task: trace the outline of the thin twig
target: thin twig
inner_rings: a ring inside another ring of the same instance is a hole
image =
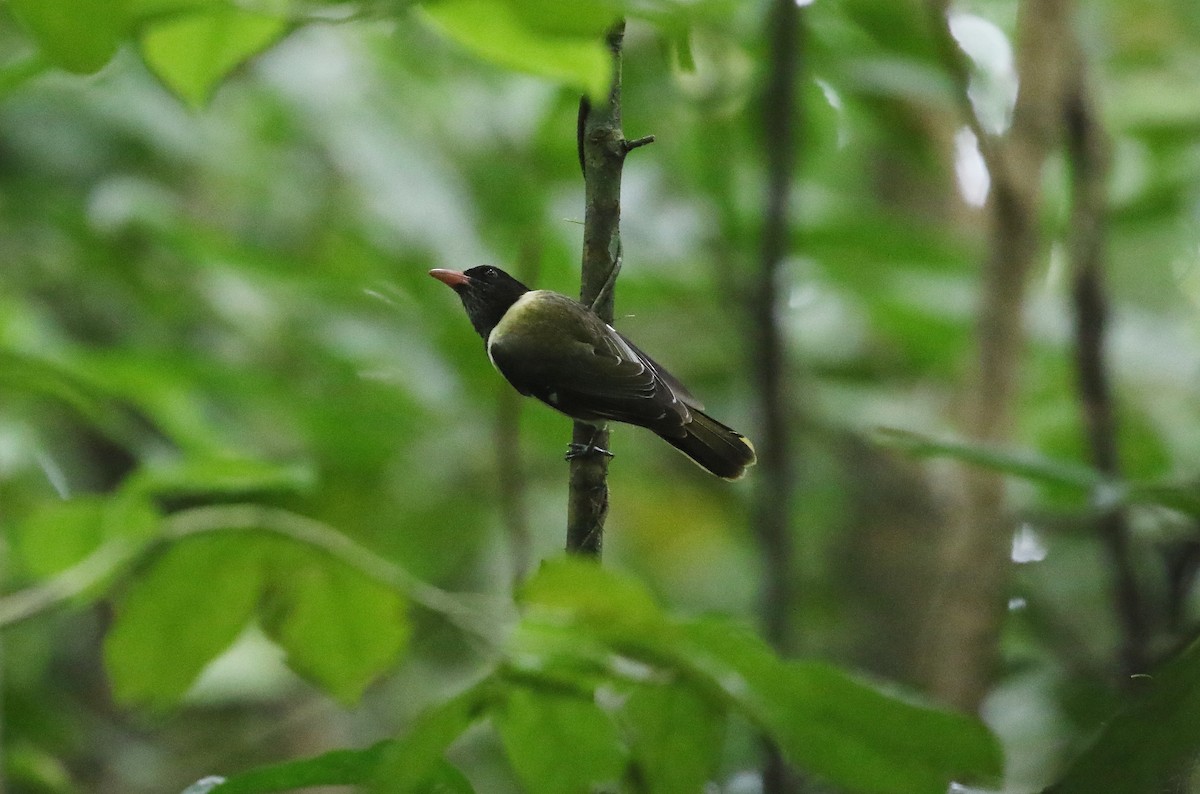
[[[1077,383],[1086,436],[1095,468],[1117,480],[1121,476],[1112,393],[1104,349],[1108,310],[1104,285],[1107,188],[1110,166],[1109,144],[1099,120],[1081,52],[1076,48],[1074,77],[1065,96],[1064,121],[1071,174],[1071,201],[1069,251],[1073,280],[1073,300],[1075,320],[1075,354]],[[1149,633],[1142,593],[1132,558],[1127,516],[1123,507],[1114,507],[1101,515],[1097,526],[1114,571],[1114,605],[1122,635],[1120,654],[1121,681],[1128,682],[1133,674],[1146,671]]]

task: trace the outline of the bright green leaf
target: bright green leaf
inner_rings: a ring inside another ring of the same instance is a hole
[[[618,4],[607,0],[506,0],[524,25],[543,34],[591,37],[603,37],[621,15]]]
[[[204,104],[221,81],[235,68],[272,45],[287,32],[289,25],[285,19],[245,11],[232,6],[219,5],[201,12],[180,16],[171,16],[147,25],[141,39],[142,55],[150,67],[168,87],[184,100],[195,106]]]
[[[504,704],[494,712],[493,718],[503,745],[514,770],[527,789],[542,794],[575,794],[592,790],[599,784],[616,782],[626,761],[613,720],[591,700],[554,691],[519,687],[510,692]]]
[[[124,703],[145,705],[160,709],[172,705],[184,694],[205,666],[233,642],[253,615],[261,588],[261,542],[243,534],[223,533],[190,538],[172,545],[130,584],[129,590],[117,605],[115,621],[105,641],[105,661],[116,698]]]
[[[626,634],[642,635],[657,632],[665,623],[666,617],[644,585],[635,579],[620,575],[595,563],[571,557],[563,557],[543,563],[541,568],[521,589],[520,602],[528,611],[551,618],[566,618],[593,628],[607,636]]]
[[[19,526],[16,538],[16,551],[29,573],[36,577],[50,576],[75,564],[97,549],[103,541],[103,521],[104,499],[96,496],[83,496],[66,501],[46,503]]]
[[[630,737],[630,745],[648,792],[655,794],[673,794],[677,792],[698,792],[714,775],[718,767],[725,730],[725,714],[711,698],[707,698],[681,680],[666,684],[637,685],[630,693],[621,710],[622,723]]]
[[[20,525],[15,540],[16,550],[30,574],[36,577],[47,577],[71,567],[95,551],[107,540],[118,538],[144,540],[153,536],[161,518],[149,502],[129,496],[118,495],[109,497],[83,496],[64,501],[47,503]]]
[[[552,35],[533,30],[509,3],[490,0],[439,0],[421,5],[425,17],[446,36],[480,56],[499,65],[572,85],[597,100],[605,97],[610,83],[612,67],[611,56],[601,36]]]
[[[49,60],[66,70],[78,73],[92,73],[104,66],[112,57],[125,31],[126,21],[122,4],[108,0],[10,0],[9,5],[13,12],[37,43],[39,48]]]
[[[268,588],[272,596],[272,608],[265,628],[286,651],[288,665],[346,703],[354,703],[373,680],[394,663],[407,643],[410,632],[405,602],[401,595],[338,562],[304,552],[297,554],[284,554],[280,564],[273,565]]]

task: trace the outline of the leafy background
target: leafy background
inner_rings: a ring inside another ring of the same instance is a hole
[[[599,780],[634,791],[757,790],[760,733],[776,741],[813,790],[942,792],[951,779],[1026,791],[1186,791],[1195,747],[1195,610],[1197,423],[1197,64],[1200,16],[1192,2],[1101,2],[1072,9],[1112,144],[1108,221],[1111,366],[1125,479],[1092,470],[1073,381],[1067,161],[1057,152],[1046,163],[1038,224],[1045,237],[1028,289],[1012,442],[1000,450],[959,441],[989,230],[982,171],[924,3],[857,0],[806,7],[791,245],[778,288],[790,366],[798,487],[793,513],[795,603],[783,605],[796,643],[778,655],[754,636],[763,563],[750,520],[755,483],[717,484],[647,433],[618,428],[604,571],[562,560],[567,422],[514,399],[491,370],[455,299],[426,270],[499,263],[540,286],[575,293],[583,206],[574,135],[579,93],[602,96],[609,69],[600,37],[616,15],[627,13],[623,116],[628,136],[657,135],[626,164],[617,325],[689,383],[714,413],[753,436],[758,418],[746,367],[755,355],[742,298],[755,280],[765,185],[760,105],[769,69],[762,2],[552,4],[530,0],[237,4],[211,0],[133,0],[122,4],[12,0],[0,7],[0,520],[4,529],[3,748],[7,785],[28,792],[178,792],[209,774],[235,776],[217,791],[263,791],[309,783],[355,783],[381,790],[578,791]],[[1004,748],[1003,777],[993,739],[972,719],[913,704],[927,684],[922,641],[960,472],[953,459],[1006,474],[1013,554],[999,654],[978,711]],[[954,6],[955,35],[972,62],[971,98],[987,133],[1006,130],[1017,86],[1012,49],[1023,2],[982,0]],[[1151,614],[1147,675],[1121,676],[1112,562],[1095,528],[1099,511],[1126,505],[1134,570]]]

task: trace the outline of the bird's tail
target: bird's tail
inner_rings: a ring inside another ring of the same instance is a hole
[[[729,480],[737,480],[744,476],[747,468],[757,462],[753,445],[747,438],[702,412],[692,409],[690,422],[684,426],[685,435],[678,437],[662,436],[666,441],[689,457],[700,466],[718,477]]]

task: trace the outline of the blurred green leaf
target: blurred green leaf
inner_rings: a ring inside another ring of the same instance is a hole
[[[698,665],[752,718],[776,740],[791,763],[850,790],[883,794],[943,794],[951,782],[988,784],[999,781],[1003,766],[999,743],[979,721],[966,715],[937,710],[881,691],[823,662],[781,662],[756,636],[720,621],[699,621],[686,628],[688,637],[702,652]]]
[[[647,792],[658,794],[701,791],[716,773],[725,736],[726,713],[713,701],[682,681],[672,681],[665,684],[646,684],[634,686],[620,711],[621,723],[630,737],[629,743]]]
[[[1170,480],[1136,481],[1129,484],[1127,498],[1129,502],[1155,504],[1176,510],[1196,518],[1200,518],[1200,480]]]
[[[384,741],[363,750],[336,750],[311,758],[264,766],[229,777],[223,782],[204,790],[230,794],[259,794],[265,792],[277,792],[319,786],[347,786],[364,784],[371,778],[392,742]]]
[[[447,701],[428,709],[419,716],[404,737],[389,746],[372,780],[371,791],[380,794],[419,794],[437,790],[437,780],[446,778],[444,754],[449,746],[472,724],[482,716],[484,708],[493,698],[494,680],[487,678]]]
[[[10,0],[9,5],[17,19],[23,24],[47,58],[58,66],[69,71],[86,74],[97,71],[111,59],[125,31],[126,21],[122,4],[104,0]]]
[[[1066,486],[1087,493],[1105,484],[1106,480],[1099,472],[1087,466],[1045,458],[1030,453],[1009,451],[965,441],[941,440],[919,433],[891,428],[879,428],[874,436],[878,442],[917,457],[948,457],[1010,475],[1036,482]]]
[[[265,461],[240,458],[188,458],[180,461],[148,464],[133,475],[125,487],[159,498],[200,497],[219,498],[234,498],[266,494],[299,493],[310,490],[314,483],[314,474],[310,468],[296,464],[281,464]]]
[[[510,6],[528,28],[543,34],[557,36],[602,37],[620,16],[620,3],[609,0],[498,0]]]
[[[537,573],[521,587],[518,600],[530,613],[551,623],[567,619],[578,625],[586,625],[607,634],[618,635],[631,633],[643,636],[652,635],[665,622],[665,615],[645,586],[633,578],[618,575],[594,562],[568,557],[545,562]]]
[[[625,758],[613,719],[590,700],[550,689],[518,687],[510,691],[503,704],[493,714],[493,720],[512,766],[527,790],[548,794],[574,794],[595,789],[599,784],[614,783],[619,779]]]
[[[88,495],[44,504],[17,527],[15,544],[17,553],[31,575],[39,578],[53,575],[74,565],[98,549],[105,541],[115,538],[145,540],[153,536],[162,518],[149,502],[126,495],[101,497]]]
[[[302,555],[283,555],[283,564],[273,563],[267,590],[271,595],[266,624],[267,631],[288,653],[288,665],[348,705],[357,701],[370,683],[395,662],[407,644],[410,633],[405,600],[395,591],[369,579],[341,563],[312,557],[306,549]]]
[[[1138,676],[1132,701],[1107,723],[1089,747],[1071,765],[1062,779],[1045,790],[1045,794],[1142,794],[1173,789],[1183,774],[1194,765],[1196,750],[1200,745],[1200,722],[1195,717],[1200,711],[1200,641],[1194,641],[1181,653],[1148,675]]]
[[[147,26],[141,35],[141,52],[152,71],[180,98],[197,107],[206,103],[220,82],[234,69],[278,41],[289,29],[289,22],[282,18],[255,13],[222,4],[194,13],[162,19]]]
[[[599,100],[607,94],[611,76],[611,57],[601,35],[554,35],[529,27],[527,22],[507,0],[438,0],[421,4],[424,14],[444,35],[489,61],[505,67],[566,83]],[[565,15],[556,13],[555,19]]]
[[[131,584],[117,605],[114,623],[105,640],[104,657],[115,697],[123,703],[165,709],[183,696],[204,667],[233,642],[252,617],[262,588],[262,545],[253,539],[231,535],[206,535],[171,544]]]
[[[703,693],[709,712],[719,714],[731,706],[748,717],[779,743],[790,763],[848,789],[881,794],[941,794],[951,782],[994,782],[1002,772],[999,743],[979,721],[969,716],[946,712],[882,691],[824,663],[783,661],[754,633],[724,620],[682,620],[665,615],[637,582],[594,564],[569,558],[545,563],[521,594],[526,611],[522,629],[542,621],[555,632],[536,634],[517,630],[519,668],[531,676],[541,674],[560,697],[572,687],[562,677],[573,669],[562,658],[575,654],[579,679],[610,658],[592,647],[595,638],[610,644],[610,649],[681,678],[669,686],[684,690],[660,696],[669,699]],[[703,710],[700,704],[679,702],[681,710]],[[704,772],[698,765],[685,773],[691,776]],[[652,740],[665,726],[646,734]],[[550,641],[538,646],[537,638]]]
[[[104,436],[131,451],[142,453],[160,450],[165,446],[162,434],[148,419],[130,404],[64,365],[13,352],[0,350],[0,386],[6,386],[21,394],[51,399],[67,406]]]

